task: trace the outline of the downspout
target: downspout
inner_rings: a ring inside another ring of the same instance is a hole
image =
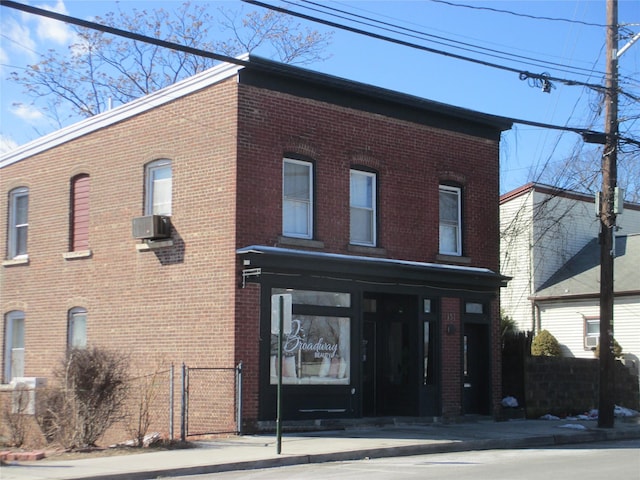
[[[534,318],[534,322],[533,326],[534,330],[534,335],[542,330],[541,327],[541,312],[540,305],[535,302],[535,299],[533,302]]]

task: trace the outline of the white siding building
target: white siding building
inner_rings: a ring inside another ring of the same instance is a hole
[[[595,201],[593,196],[559,189],[545,185],[531,183],[501,196],[500,209],[501,252],[501,273],[512,278],[501,294],[501,309],[516,322],[521,330],[538,331],[537,317],[532,299],[549,278],[592,240],[597,239],[599,232],[599,221],[595,214]],[[617,216],[618,235],[640,233],[640,204],[625,204],[624,213]]]

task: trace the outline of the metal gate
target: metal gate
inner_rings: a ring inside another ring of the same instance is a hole
[[[206,368],[182,366],[181,383],[181,440],[185,440],[189,436],[196,436],[229,433],[241,434],[242,390],[242,362],[235,367]]]

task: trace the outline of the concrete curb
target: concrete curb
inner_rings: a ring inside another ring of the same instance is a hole
[[[421,444],[402,446],[384,447],[318,454],[294,455],[258,460],[166,469],[132,472],[85,477],[74,477],[74,480],[148,480],[149,478],[208,474],[235,471],[340,461],[348,461],[429,454],[498,449],[515,449],[590,443],[604,441],[614,441],[640,439],[640,431],[614,431],[596,430],[598,431],[574,432],[568,434],[542,435],[519,438],[489,439],[462,441],[451,441],[432,444]]]

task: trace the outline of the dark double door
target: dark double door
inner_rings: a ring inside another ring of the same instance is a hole
[[[406,416],[418,416],[419,363],[418,320],[417,300],[416,296],[394,295],[376,295],[375,300],[375,311],[363,313],[362,368],[362,414],[366,417],[399,415]]]

